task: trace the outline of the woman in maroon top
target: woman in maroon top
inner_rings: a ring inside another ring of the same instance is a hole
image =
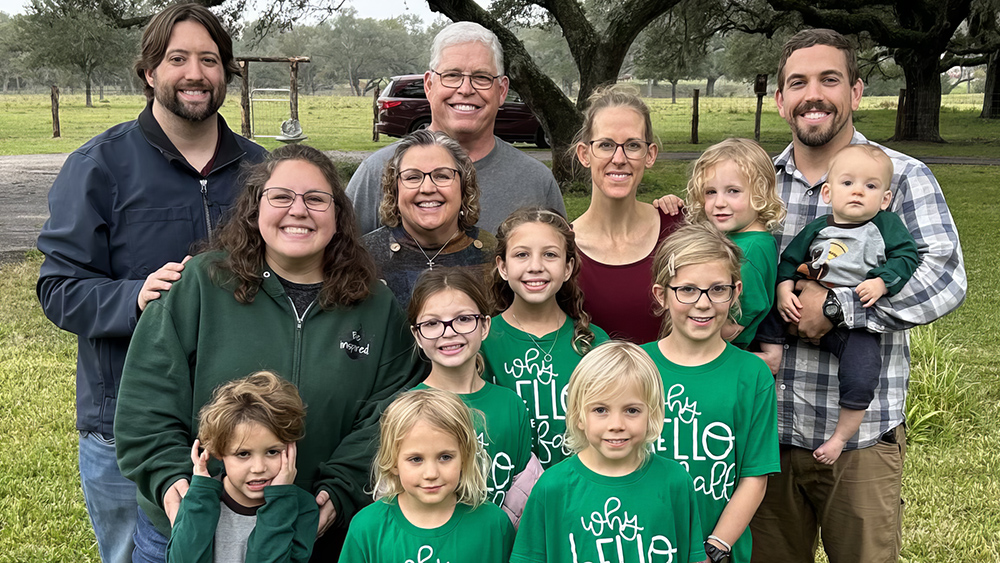
[[[654,165],[658,149],[652,133],[649,110],[634,89],[613,85],[598,90],[590,96],[584,124],[576,139],[576,155],[582,165],[591,170],[592,192],[590,207],[573,223],[581,266],[579,283],[585,297],[584,308],[591,315],[593,324],[602,328],[612,337],[643,343],[658,339],[661,320],[654,312],[656,305],[652,295],[652,260],[659,242],[684,222],[682,214],[669,215],[635,198],[644,170]]]

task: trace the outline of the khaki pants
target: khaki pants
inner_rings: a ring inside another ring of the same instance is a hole
[[[904,428],[899,426],[869,448],[845,451],[833,466],[816,462],[810,449],[782,446],[781,457],[781,474],[769,476],[765,497],[751,522],[753,542],[752,563],[813,563],[820,535],[830,563],[894,563],[898,561],[901,547],[901,524],[902,518],[901,479],[906,446]]]

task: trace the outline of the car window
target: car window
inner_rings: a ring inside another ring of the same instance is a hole
[[[508,90],[508,93],[505,102],[513,102],[518,103],[522,102],[521,98],[518,93],[512,90]]]
[[[425,97],[425,94],[423,86],[423,80],[422,79],[401,85],[396,94],[395,97],[410,98],[421,98]]]
[[[395,85],[395,81],[390,81],[380,94],[380,97],[389,97],[392,90]]]

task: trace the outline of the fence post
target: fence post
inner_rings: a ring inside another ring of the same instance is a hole
[[[299,120],[298,111],[298,89],[297,85],[298,69],[298,61],[292,60],[290,63],[290,118],[297,121]]]
[[[241,89],[241,133],[245,138],[252,139],[253,135],[251,126],[250,115],[249,82],[249,61],[239,60],[238,63],[242,80]]]
[[[762,112],[763,99],[767,92],[767,86],[768,74],[759,74],[756,76],[754,90],[757,97],[757,103],[755,117],[754,139],[758,142],[760,141],[760,132]]]
[[[699,142],[698,130],[699,126],[699,90],[694,88],[692,99],[692,117],[691,140],[691,144],[698,144]]]
[[[377,127],[379,110],[377,101],[381,90],[381,80],[380,78],[377,87],[373,89],[373,97],[372,102],[373,114],[373,118],[372,141],[379,141],[379,132]]]
[[[51,106],[52,116],[53,138],[60,138],[61,134],[59,115],[59,88],[55,85],[51,85]]]

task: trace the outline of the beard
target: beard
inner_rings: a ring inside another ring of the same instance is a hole
[[[797,120],[793,117],[790,124],[794,134],[804,146],[819,147],[828,143],[841,132],[848,120],[842,117],[834,105],[822,102],[806,102],[796,108],[792,116],[798,116],[813,110],[829,112],[832,118],[827,125],[818,127],[800,126]]]
[[[201,122],[217,113],[224,101],[225,95],[225,89],[212,89],[209,84],[202,82],[187,83],[181,88],[174,88],[167,85],[157,84],[154,90],[154,96],[157,102],[170,112],[190,122]],[[178,99],[177,91],[185,89],[206,90],[209,95],[207,104],[199,106],[188,105]]]

